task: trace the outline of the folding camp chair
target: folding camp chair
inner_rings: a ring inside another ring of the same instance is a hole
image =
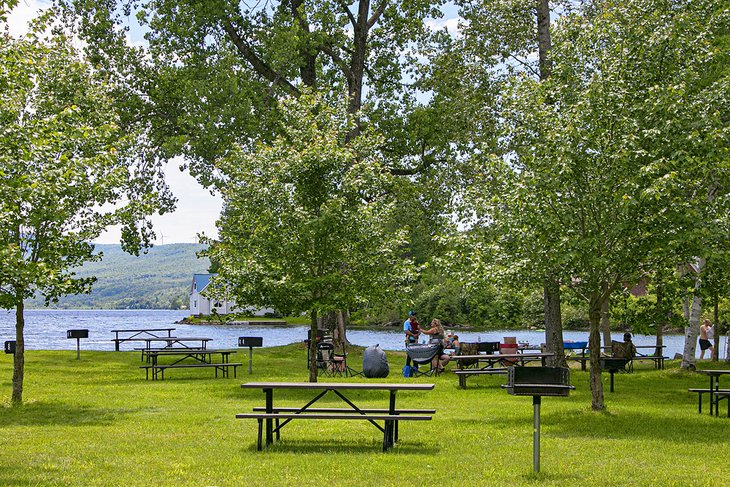
[[[417,366],[413,370],[415,376],[419,376],[426,375],[426,376],[439,375],[441,369],[432,367],[432,362],[434,357],[441,352],[442,346],[437,343],[431,343],[427,344],[410,344],[406,346],[406,352],[416,366],[421,365],[428,365],[428,370],[424,367],[420,370]]]
[[[341,356],[337,356],[334,352],[334,345],[329,342],[321,342],[317,344],[317,363],[318,373],[328,377],[342,376],[346,369],[344,360]]]

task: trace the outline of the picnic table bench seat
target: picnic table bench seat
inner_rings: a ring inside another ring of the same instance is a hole
[[[457,369],[452,372],[457,375],[459,379],[459,387],[466,388],[466,380],[468,376],[477,375],[505,375],[508,373],[508,369],[504,367],[500,368],[482,369]]]
[[[222,373],[222,377],[226,378],[229,377],[229,368],[233,368],[234,374],[234,379],[236,376],[236,369],[238,366],[242,366],[242,363],[180,363],[176,364],[166,364],[144,365],[139,367],[146,370],[146,379],[149,380],[150,370],[152,373],[152,380],[157,380],[158,376],[162,380],[164,380],[164,371],[168,369],[191,368],[215,368],[215,376],[217,379],[219,369]]]
[[[708,394],[712,392],[716,397],[716,401],[724,399],[728,400],[728,415],[730,418],[730,389],[720,389],[698,388],[689,388],[688,392],[694,393],[698,393],[698,412],[702,414],[702,398],[703,394],[707,393]]]
[[[319,408],[323,409],[330,409],[330,412],[319,412],[311,413],[309,409],[297,412],[274,412],[270,413],[262,412],[236,414],[237,419],[256,419],[258,423],[257,438],[257,450],[261,451],[263,447],[263,440],[264,420],[275,420],[276,424],[273,430],[278,441],[280,437],[280,429],[290,421],[295,420],[361,420],[369,421],[384,433],[383,442],[383,450],[386,451],[390,445],[390,432],[394,429],[395,438],[397,442],[397,435],[398,421],[428,421],[432,419],[432,415],[422,414],[398,414],[366,413],[367,410],[360,410],[360,414],[355,409],[336,408]],[[384,426],[380,425],[375,421],[384,421]],[[339,410],[343,412],[333,412]],[[284,422],[280,423],[283,418]]]

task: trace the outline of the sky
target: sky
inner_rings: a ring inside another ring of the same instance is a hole
[[[177,209],[172,213],[161,216],[151,216],[157,238],[154,244],[158,245],[176,243],[198,243],[197,234],[202,233],[209,237],[216,238],[218,234],[215,224],[222,207],[222,201],[220,196],[211,195],[209,191],[202,187],[187,171],[181,173],[180,168],[181,159],[169,161],[165,167],[166,182],[177,199]],[[49,6],[50,2],[35,0],[20,0],[19,4],[14,10],[8,20],[10,33],[15,36],[21,36],[25,31],[26,22],[35,17],[40,9]],[[120,235],[119,228],[112,227],[95,241],[95,243],[119,243]]]

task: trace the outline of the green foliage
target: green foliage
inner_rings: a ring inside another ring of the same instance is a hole
[[[257,306],[271,306],[283,312],[322,311],[352,308],[391,294],[398,285],[406,283],[412,272],[409,260],[401,258],[400,250],[406,241],[402,232],[388,232],[386,224],[393,219],[394,205],[384,197],[394,182],[392,176],[383,171],[383,156],[377,150],[381,140],[377,134],[367,131],[352,141],[346,142],[353,125],[353,119],[342,102],[330,101],[318,96],[304,95],[283,103],[281,109],[284,114],[280,135],[270,144],[260,144],[252,153],[241,146],[218,163],[231,178],[224,191],[225,210],[220,228],[220,242],[211,248],[211,258],[220,264],[220,280],[230,287],[237,300]]]

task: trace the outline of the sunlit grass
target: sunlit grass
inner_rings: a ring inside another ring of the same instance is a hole
[[[238,387],[245,381],[304,381],[307,377],[303,344],[255,350],[253,375],[247,373],[248,350],[242,350],[236,360],[245,363],[237,379],[214,379],[212,370],[170,370],[165,381],[145,381],[138,352],[82,352],[80,362],[71,351],[28,351],[24,407],[10,408],[12,356],[0,355],[0,485],[498,485],[727,485],[730,444],[730,423],[723,404],[720,418],[697,414],[696,395],[687,393],[688,387],[706,387],[707,377],[679,371],[672,362],[664,372],[641,366],[632,374],[620,374],[615,377],[616,393],[608,393],[608,378],[605,374],[607,413],[591,412],[587,373],[572,370],[572,382],[577,388],[569,398],[542,398],[542,473],[532,474],[532,399],[511,396],[498,386],[506,380],[503,376],[471,377],[466,390],[458,389],[456,377],[448,372],[440,377],[407,379],[400,376],[403,354],[388,352],[392,372],[387,382],[435,382],[436,388],[430,392],[399,393],[399,406],[437,408],[433,421],[402,424],[399,444],[387,454],[381,451],[382,435],[366,422],[294,422],[282,431],[282,441],[266,452],[256,452],[256,421],[235,420],[235,414],[263,404],[263,393]],[[384,408],[385,393],[355,393],[356,403]],[[305,401],[304,393],[287,393],[291,405]],[[350,354],[350,363],[359,369],[359,349]],[[337,398],[322,399],[336,406]],[[322,380],[360,381],[364,378]]]

